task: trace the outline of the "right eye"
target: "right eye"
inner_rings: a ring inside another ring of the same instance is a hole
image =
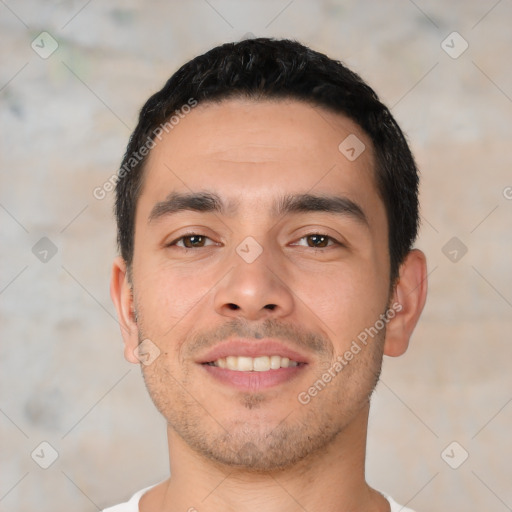
[[[175,246],[187,249],[191,249],[200,248],[210,245],[214,245],[214,242],[206,236],[201,234],[193,233],[189,233],[178,238],[172,242],[167,245],[169,246]],[[207,241],[212,242],[208,244]]]

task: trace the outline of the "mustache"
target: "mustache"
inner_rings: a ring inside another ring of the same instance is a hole
[[[302,349],[325,356],[334,357],[334,348],[330,340],[323,335],[305,330],[295,324],[286,324],[271,318],[265,320],[261,323],[256,325],[241,317],[232,320],[212,330],[206,331],[200,331],[192,335],[189,341],[185,340],[181,347],[189,355],[208,349],[230,337],[251,338],[257,339],[270,338],[287,342],[293,348]]]

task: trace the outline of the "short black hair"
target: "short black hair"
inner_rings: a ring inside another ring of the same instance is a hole
[[[416,165],[403,133],[389,110],[379,99],[376,93],[355,73],[342,64],[295,41],[285,39],[257,38],[220,45],[189,61],[170,77],[162,89],[150,97],[141,109],[137,126],[131,136],[117,177],[115,209],[118,231],[118,247],[130,270],[133,257],[136,208],[144,177],[144,165],[154,140],[162,131],[162,127],[171,127],[178,114],[199,103],[216,102],[231,98],[244,97],[257,100],[272,99],[295,99],[345,115],[358,124],[372,140],[375,156],[375,177],[377,189],[386,209],[389,233],[390,276],[392,285],[398,276],[399,267],[416,239],[419,222],[418,189],[419,179]]]

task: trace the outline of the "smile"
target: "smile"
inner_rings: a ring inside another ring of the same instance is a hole
[[[214,361],[206,363],[208,365],[230,370],[242,372],[265,372],[271,370],[277,370],[281,368],[295,367],[300,364],[296,361],[291,360],[287,357],[282,357],[278,355],[274,355],[254,357],[238,356],[228,356],[224,358],[220,358]]]

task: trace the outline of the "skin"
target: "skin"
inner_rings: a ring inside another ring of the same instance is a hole
[[[113,263],[111,294],[118,313],[128,362],[140,364],[134,353],[140,341],[150,339],[161,353],[150,365],[142,365],[145,383],[155,404],[167,421],[171,477],[146,493],[139,504],[142,512],[153,510],[264,511],[389,511],[389,503],[365,482],[364,467],[369,398],[380,373],[382,355],[397,356],[404,353],[426,298],[426,263],[422,251],[412,250],[401,265],[399,283],[391,287],[386,212],[375,185],[372,143],[365,133],[347,117],[297,101],[261,101],[233,99],[214,104],[199,104],[152,150],[146,165],[144,185],[137,205],[134,256],[130,283],[125,262],[119,256]],[[267,389],[240,390],[215,380],[198,361],[202,353],[229,337],[247,337],[257,342],[262,336],[275,338],[307,355],[308,363],[289,381]],[[272,208],[273,202],[284,194],[316,193],[342,196],[358,204],[367,220],[325,212],[289,213],[275,217]],[[297,400],[351,345],[352,341],[397,302],[402,307],[387,324],[307,405]],[[228,207],[224,213],[187,210],[149,220],[152,209],[172,192],[202,192],[216,193]],[[349,134],[355,134],[367,147],[355,161],[349,161],[337,148]],[[263,252],[250,264],[235,250],[248,236],[257,241]],[[170,243],[192,232],[208,238],[190,239]],[[325,247],[326,240],[308,236],[319,232],[332,238]],[[185,251],[184,243],[196,245]]]

